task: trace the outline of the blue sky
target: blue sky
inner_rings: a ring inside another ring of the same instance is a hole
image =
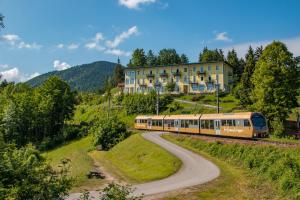
[[[242,1],[234,0],[212,0],[208,1],[196,0],[84,0],[0,0],[0,11],[5,17],[5,28],[0,33],[0,73],[9,80],[24,81],[36,75],[55,70],[61,70],[76,65],[100,60],[115,61],[120,57],[122,64],[127,65],[131,52],[136,48],[143,48],[147,51],[152,48],[156,53],[163,48],[175,48],[178,52],[187,54],[191,62],[197,61],[199,52],[206,46],[210,48],[222,48],[225,52],[233,47],[237,50],[239,56],[243,56],[249,45],[255,46],[265,45],[274,40],[282,40],[296,56],[300,56],[300,28],[299,24],[300,14],[300,0],[263,0]]]

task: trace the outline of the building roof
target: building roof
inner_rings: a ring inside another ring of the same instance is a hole
[[[198,62],[190,63],[180,64],[164,65],[148,66],[131,67],[126,67],[123,69],[127,70],[138,69],[144,68],[157,67],[172,67],[183,66],[187,66],[199,64],[207,64],[220,63],[224,63],[228,65],[232,68],[232,65],[230,64],[226,61],[212,61],[210,62]]]

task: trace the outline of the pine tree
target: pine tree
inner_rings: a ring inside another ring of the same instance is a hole
[[[199,53],[199,62],[212,62],[223,61],[225,60],[223,52],[221,49],[210,50],[206,47],[204,47],[203,51]]]
[[[162,49],[161,51],[160,49],[157,59],[157,61],[159,65],[167,65],[176,64],[180,64],[180,57],[177,53],[175,49]]]
[[[240,70],[240,62],[237,56],[237,54],[235,50],[233,49],[230,51],[228,51],[227,58],[228,59],[226,59],[228,63],[232,66],[233,70],[233,77],[234,85],[235,85],[239,82],[241,75],[242,72]]]
[[[254,54],[255,54],[255,60],[258,61],[263,52],[263,46],[258,46],[260,47],[257,47]]]
[[[251,78],[254,72],[256,61],[254,52],[251,46],[250,46],[247,53],[245,57],[246,58],[244,71],[242,75],[241,80],[237,87],[236,89],[235,87],[235,93],[237,97],[240,101],[240,104],[244,107],[246,107],[252,104],[251,98],[250,97],[253,87],[251,80]]]
[[[188,58],[185,54],[181,54],[180,59],[181,64],[184,64],[189,63],[189,59]]]
[[[297,96],[299,93],[299,86],[300,82],[299,78],[300,74],[297,68],[297,63],[292,54],[288,50],[285,44],[280,42],[274,41],[265,48],[257,63],[251,80],[254,87],[252,94],[253,108],[257,111],[262,112],[268,119],[270,127],[278,134],[281,134],[274,129],[283,126],[283,122],[287,117],[293,108],[297,106]]]
[[[157,58],[154,54],[152,50],[149,50],[147,54],[146,59],[147,66],[153,66],[157,65]]]
[[[117,85],[119,83],[123,83],[124,81],[124,71],[123,67],[120,63],[120,59],[118,57],[118,63],[115,68],[114,71],[114,85]]]

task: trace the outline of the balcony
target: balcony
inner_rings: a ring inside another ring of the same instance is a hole
[[[192,85],[198,85],[200,83],[192,81],[189,83]]]
[[[164,72],[160,74],[160,77],[168,77],[168,74],[165,72]]]
[[[180,78],[181,74],[179,71],[177,71],[172,73],[174,77],[179,76]]]
[[[142,87],[147,87],[147,84],[145,83],[139,83],[139,86]]]
[[[154,78],[156,76],[153,74],[147,74],[146,77],[149,78]]]
[[[202,75],[206,75],[206,72],[204,71],[200,72],[202,71],[197,71],[197,75],[199,76]]]
[[[206,80],[205,83],[208,84],[214,84],[216,82],[213,80]]]

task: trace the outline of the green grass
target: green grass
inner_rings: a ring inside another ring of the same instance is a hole
[[[50,151],[43,154],[54,168],[58,166],[63,158],[66,158],[71,160],[70,165],[70,176],[75,177],[76,181],[75,185],[79,185],[83,182],[86,181],[86,174],[89,170],[93,168],[93,162],[92,157],[88,156],[88,152],[92,147],[92,137],[89,136],[70,143],[56,149]]]
[[[192,194],[200,199],[296,199],[300,197],[299,188],[300,183],[298,171],[299,171],[299,148],[282,149],[270,146],[254,146],[231,144],[207,143],[198,139],[193,138],[186,136],[177,137],[177,136],[166,135],[165,138],[184,147],[192,150],[207,157],[217,164],[221,169],[223,177],[225,174],[225,180],[214,181],[206,186],[200,188]],[[186,199],[184,198],[171,198],[174,199]],[[237,184],[239,183],[244,183],[241,185]],[[240,171],[235,171],[237,169]]]
[[[167,151],[163,149],[157,145],[143,139],[140,134],[136,134],[129,137],[129,138],[115,146],[114,148],[107,152],[93,152],[93,158],[99,162],[99,163],[103,163],[107,166],[111,165],[114,167],[110,169],[113,171],[124,179],[133,183],[137,183],[160,179],[171,175],[179,169],[181,165],[181,161]]]

